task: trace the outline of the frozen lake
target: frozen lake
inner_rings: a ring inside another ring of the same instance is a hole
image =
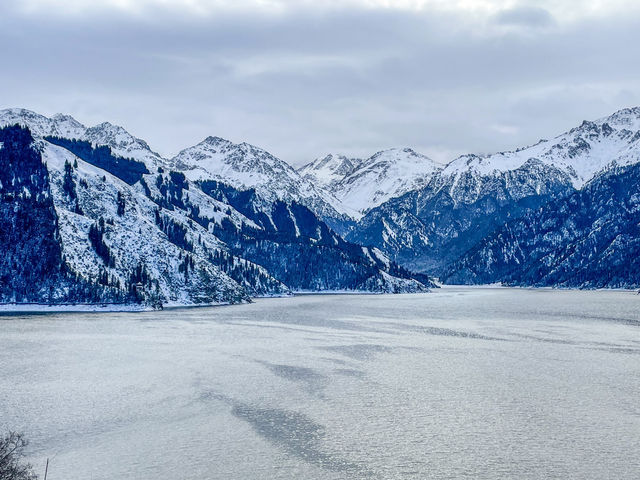
[[[629,292],[599,292],[448,288],[430,294],[385,296],[313,296],[259,300],[249,305],[143,313],[57,314],[0,317],[0,428],[20,430],[31,440],[31,460],[42,477],[46,456],[51,458],[48,480],[181,479],[423,479],[427,478],[510,479],[638,479],[640,459],[640,297]]]

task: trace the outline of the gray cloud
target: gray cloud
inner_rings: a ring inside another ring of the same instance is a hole
[[[564,21],[557,16],[552,28],[531,30],[530,26],[544,24],[531,7],[480,16],[461,10],[426,8],[421,10],[377,9],[352,6],[339,9],[296,8],[267,15],[263,10],[215,11],[202,15],[163,9],[136,14],[111,10],[59,16],[43,8],[26,13],[6,7],[0,14],[0,39],[3,74],[0,78],[0,106],[23,106],[49,115],[62,110],[89,124],[105,120],[121,124],[166,155],[213,135],[254,143],[297,165],[332,150],[366,156],[381,148],[406,145],[445,161],[460,153],[496,151],[531,143],[577,125],[585,118],[596,118],[639,102],[640,55],[635,47],[640,39],[640,17],[616,12]]]
[[[496,23],[503,25],[512,25],[532,27],[545,27],[554,23],[554,19],[550,12],[543,8],[531,6],[518,6],[502,10],[494,16]]]

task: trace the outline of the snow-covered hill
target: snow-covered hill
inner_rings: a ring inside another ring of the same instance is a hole
[[[37,117],[28,119],[41,133],[34,138],[25,127],[0,127],[0,207],[4,222],[0,235],[0,247],[7,253],[0,265],[0,279],[7,280],[0,291],[0,301],[73,302],[140,302],[181,305],[238,302],[254,296],[284,294],[297,290],[424,291],[426,286],[383,256],[344,241],[304,205],[260,196],[255,189],[239,190],[226,183],[201,179],[192,182],[183,173],[154,163],[153,159],[145,158],[146,167],[138,160],[117,156],[117,149],[144,153],[148,149],[117,127],[103,124],[95,131],[76,129],[73,133],[86,140],[99,130],[102,147],[88,141],[60,137],[66,132],[53,122]]]
[[[10,125],[18,124],[29,128],[34,137],[41,137],[50,136],[88,141],[95,145],[104,145],[109,146],[114,154],[144,162],[152,170],[167,164],[166,160],[152,150],[145,141],[133,136],[122,127],[105,122],[92,127],[87,127],[69,115],[59,113],[54,115],[50,118],[32,111],[20,108],[0,109],[0,127]]]
[[[192,181],[216,180],[225,182],[239,189],[255,189],[260,196],[270,201],[281,200],[285,202],[297,202],[308,207],[333,227],[349,219],[342,210],[340,202],[325,190],[316,187],[314,183],[303,177],[290,165],[262,149],[247,143],[236,144],[218,137],[208,137],[200,143],[183,150],[170,160],[172,168],[179,169]]]
[[[441,277],[444,281],[452,283],[502,283],[529,286],[545,286],[591,288],[638,288],[640,284],[640,163],[630,166],[613,168],[595,177],[582,188],[565,198],[560,198],[509,222],[482,240],[446,269]]]
[[[567,174],[575,188],[580,188],[602,170],[614,165],[622,166],[640,162],[640,107],[621,110],[610,116],[594,121],[584,121],[581,125],[550,140],[541,140],[537,144],[512,151],[498,153],[484,156],[468,155],[460,157],[447,165],[442,172],[442,176],[458,178],[465,174],[484,176],[516,170],[531,160],[536,160],[543,164],[557,169]]]
[[[345,206],[355,211],[352,215],[359,218],[368,211],[392,198],[400,196],[410,191],[424,186],[443,167],[431,159],[408,148],[392,149],[381,151],[366,159],[352,159],[339,155],[329,155],[309,163],[298,170],[300,174],[333,193]]]
[[[613,167],[633,164],[640,161],[640,107],[618,111],[610,116],[593,122],[585,121],[579,126],[548,141],[513,151],[483,156],[467,155],[458,158],[436,173],[427,184],[398,198],[394,198],[369,211],[346,237],[352,241],[376,246],[409,268],[436,273],[504,223],[525,213],[527,209],[540,207],[550,200],[574,192],[599,173]]]

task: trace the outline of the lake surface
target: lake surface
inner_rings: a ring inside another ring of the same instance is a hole
[[[259,300],[249,305],[142,313],[21,315],[0,317],[0,428],[21,430],[31,440],[30,459],[42,477],[46,457],[51,458],[48,480],[181,479],[529,479],[638,479],[640,464],[640,296],[621,291],[597,292],[471,288],[445,288],[430,294],[375,296],[311,296]]]

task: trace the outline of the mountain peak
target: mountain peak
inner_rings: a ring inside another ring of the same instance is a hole
[[[319,157],[298,169],[298,173],[307,178],[315,182],[320,181],[321,185],[326,188],[330,188],[341,180],[358,166],[362,161],[361,159],[351,158],[341,154],[329,153],[323,157]]]
[[[67,122],[79,125],[80,126],[84,126],[77,120],[72,116],[67,114],[60,113],[56,113],[51,117],[53,121],[62,122]]]
[[[85,127],[80,123],[68,115],[57,114],[50,118],[30,110],[23,108],[9,108],[0,111],[0,125],[16,124],[16,123],[29,128],[33,135],[41,137],[48,135],[60,136],[71,138],[78,138],[84,133]]]
[[[51,120],[44,116],[28,109],[20,108],[9,108],[0,110],[0,120],[3,124],[7,124],[11,122],[31,127],[30,122],[35,122],[40,123],[51,122]]]
[[[604,117],[596,121],[595,123],[600,124],[606,123],[613,127],[624,128],[630,130],[636,131],[640,130],[640,107],[629,107],[619,110],[608,117]]]
[[[86,126],[81,123],[74,118],[70,115],[60,113],[56,113],[51,119],[56,125],[57,129],[61,136],[70,137],[81,137],[86,130]]]
[[[144,141],[134,136],[121,126],[113,124],[109,122],[103,122],[87,129],[86,136],[92,141],[105,144],[115,148],[124,148],[128,146],[135,145],[144,149],[150,150],[148,144]]]
[[[39,116],[43,116],[35,112],[24,108],[18,107],[11,107],[4,109],[0,110],[0,116],[17,115],[22,115]]]
[[[635,116],[636,116],[640,117],[640,106],[636,106],[634,107],[630,107],[624,108],[619,110],[610,116],[626,115]]]
[[[145,141],[134,136],[121,126],[113,124],[109,122],[103,122],[87,129],[82,138],[94,144],[109,146],[114,154],[119,156],[131,158],[144,162],[149,168],[154,168],[160,165],[166,165],[167,161],[154,151],[150,147]]]
[[[377,154],[386,153],[400,153],[417,154],[412,148],[408,147],[391,147],[393,148],[384,149],[376,153],[377,156]]]
[[[394,197],[399,196],[426,183],[442,167],[428,157],[418,153],[406,146],[379,151],[367,159],[354,159],[341,155],[331,154],[317,159],[298,170],[300,174],[333,193],[344,205],[361,214]]]
[[[218,136],[208,136],[200,143],[204,143],[212,145],[227,144],[227,145],[232,143],[232,142],[228,140]]]
[[[90,128],[93,130],[101,130],[109,132],[120,133],[124,133],[128,134],[128,133],[123,127],[119,126],[107,121],[104,121]]]
[[[440,166],[430,158],[407,147],[398,147],[380,151],[371,156],[370,158],[363,161],[361,167],[375,165],[382,163],[390,165],[401,164],[409,168],[417,167],[422,173],[430,172],[434,170],[440,169]]]

